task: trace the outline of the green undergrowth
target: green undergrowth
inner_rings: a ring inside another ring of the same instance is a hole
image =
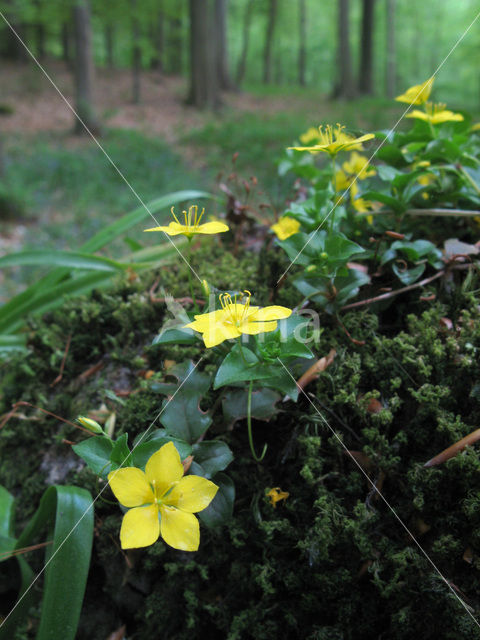
[[[454,294],[437,287],[437,301],[421,302],[416,290],[385,308],[351,312],[341,317],[347,331],[363,345],[353,343],[339,324],[322,315],[322,334],[314,353],[319,358],[335,347],[336,359],[297,402],[278,402],[279,413],[269,422],[254,422],[255,442],[269,444],[265,460],[259,465],[250,456],[244,420],[222,435],[236,455],[228,471],[237,486],[234,518],[219,531],[202,528],[200,550],[193,554],[175,551],[160,541],[145,550],[121,552],[118,541],[121,513],[107,490],[96,503],[96,533],[93,559],[78,638],[103,639],[124,623],[129,638],[268,640],[274,639],[349,640],[432,638],[471,640],[477,628],[467,612],[395,516],[393,509],[472,613],[478,613],[480,585],[480,463],[474,446],[438,467],[424,468],[423,463],[480,426],[480,335],[478,281],[472,280]],[[114,289],[65,303],[64,308],[29,324],[29,353],[2,365],[1,414],[9,410],[15,401],[30,402],[69,420],[104,403],[116,416],[115,435],[127,430],[132,438],[152,423],[162,403],[143,372],[154,371],[153,379],[162,378],[166,360],[199,359],[201,347],[149,346],[168,314],[163,303],[152,301],[149,292],[154,283],[175,297],[185,296],[185,272],[182,266],[119,282]],[[17,497],[20,526],[32,514],[47,483],[67,482],[88,488],[95,496],[102,487],[64,441],[77,442],[84,436],[71,426],[26,405],[0,431],[0,482]],[[195,255],[204,275],[220,288],[249,287],[259,304],[267,304],[273,257],[225,254],[211,241]],[[273,486],[291,494],[274,508],[264,493]],[[278,292],[276,303],[291,303],[295,295],[288,285]],[[59,373],[68,337],[72,336],[61,380],[52,386]],[[211,429],[217,434],[223,422],[219,405]],[[376,483],[389,505],[376,496],[368,479]],[[32,565],[41,568],[41,556],[29,555]],[[345,451],[349,449],[363,467],[365,475]],[[222,390],[207,395],[210,407]],[[85,375],[98,362],[102,368]]]

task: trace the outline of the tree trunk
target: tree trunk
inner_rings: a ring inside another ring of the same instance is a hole
[[[70,32],[69,25],[66,21],[62,23],[61,34],[62,54],[62,58],[65,63],[70,66],[71,64],[71,57],[70,36]]]
[[[395,0],[387,0],[386,7],[386,91],[387,97],[392,98],[396,95],[396,57],[395,34]]]
[[[363,4],[363,8],[361,34],[361,48],[360,57],[359,80],[358,84],[360,94],[369,95],[373,94],[373,47],[374,25],[374,10],[375,0],[362,0]]]
[[[168,53],[168,72],[174,74],[178,74],[182,73],[183,65],[182,54],[183,50],[182,35],[182,19],[179,17],[168,19],[168,24],[166,32],[168,37],[167,47]]]
[[[215,7],[214,14],[215,18],[216,52],[216,62],[219,88],[223,90],[229,90],[233,89],[228,67],[228,56],[226,30],[227,30],[227,0],[215,0]]]
[[[83,123],[76,119],[74,129],[76,134],[86,134],[85,125],[93,135],[99,135],[100,127],[94,111],[93,102],[94,69],[92,49],[92,37],[89,6],[87,0],[77,0],[73,8],[73,17],[75,37],[75,80],[76,102],[76,112]]]
[[[35,24],[36,53],[36,55],[39,60],[43,60],[45,57],[45,27],[42,23]]]
[[[264,61],[263,80],[264,84],[268,84],[271,82],[272,70],[272,51],[273,39],[277,15],[277,9],[278,7],[277,0],[270,0],[269,5],[269,9],[264,51]]]
[[[132,14],[132,99],[134,104],[140,104],[141,65],[140,32],[139,24],[137,14],[137,0],[131,0]]]
[[[353,98],[355,93],[353,79],[350,40],[349,15],[349,0],[339,0],[338,5],[338,15],[337,19],[338,33],[337,58],[339,76],[334,86],[333,94],[332,98],[343,98],[348,100]]]
[[[190,90],[187,102],[200,109],[206,108],[215,109],[220,105],[216,59],[216,50],[214,28],[214,0],[204,0],[200,2],[196,0],[190,0],[190,52],[191,56],[190,77]]]
[[[237,85],[240,85],[243,81],[245,75],[249,41],[249,37],[251,20],[254,0],[247,0],[247,4],[245,9],[245,13],[243,26],[242,45],[241,53],[237,69],[236,79]]]
[[[159,6],[157,18],[156,28],[154,27],[152,36],[155,52],[151,62],[151,68],[154,69],[160,73],[164,73],[164,47],[165,43],[164,24],[164,14],[161,0],[159,0]]]
[[[298,82],[301,87],[306,85],[306,31],[306,0],[299,0],[299,40],[298,63]]]
[[[110,70],[114,68],[114,26],[110,23],[106,23],[104,30],[104,36],[106,59],[107,66]]]

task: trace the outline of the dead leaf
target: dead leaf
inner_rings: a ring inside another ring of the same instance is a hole
[[[370,413],[376,414],[381,412],[384,408],[382,404],[378,399],[374,398],[370,398],[367,405],[366,410]]]
[[[442,463],[454,457],[467,446],[476,443],[480,438],[480,429],[477,429],[446,449],[436,456],[424,464],[424,467],[431,467]]]
[[[355,460],[364,470],[368,472],[372,471],[373,467],[373,462],[370,457],[361,451],[353,450],[346,450],[343,455],[347,455]]]
[[[331,349],[328,355],[321,358],[308,369],[299,379],[296,383],[300,390],[302,390],[311,382],[319,377],[320,373],[326,370],[328,366],[332,364],[336,355],[336,349]]]
[[[193,456],[191,455],[190,455],[186,457],[182,462],[184,472],[184,476],[187,473],[190,468],[191,465],[193,460]]]
[[[447,258],[452,258],[458,255],[474,255],[480,253],[480,248],[474,245],[463,242],[455,238],[451,239],[447,239],[444,244],[444,251]]]
[[[123,625],[115,631],[110,634],[109,635],[107,639],[108,640],[123,640],[125,637],[126,627],[127,626]]]
[[[463,560],[470,564],[472,564],[474,557],[474,555],[472,550],[469,546],[465,551],[463,555]]]
[[[449,331],[453,330],[453,325],[452,321],[448,318],[446,317],[442,317],[439,322],[440,326],[441,329],[445,329]]]

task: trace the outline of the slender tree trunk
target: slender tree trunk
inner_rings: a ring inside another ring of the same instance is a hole
[[[104,30],[104,36],[106,59],[107,66],[110,70],[114,68],[114,26],[110,23],[106,23]]]
[[[271,82],[272,70],[272,53],[273,39],[277,15],[278,4],[278,0],[270,0],[269,5],[269,9],[264,51],[264,61],[263,80],[264,84],[268,84]]]
[[[339,0],[338,5],[338,13],[337,18],[338,34],[337,57],[339,76],[335,84],[332,97],[337,98],[353,99],[355,93],[352,69],[352,63],[350,42],[349,5],[349,0]]]
[[[216,60],[216,50],[214,28],[214,0],[204,0],[200,2],[196,0],[190,0],[190,52],[191,56],[190,79],[190,90],[187,102],[198,108],[216,109],[220,104]]]
[[[245,76],[249,42],[250,27],[253,9],[254,0],[247,0],[244,18],[242,38],[242,46],[241,53],[237,69],[236,80],[238,86],[243,82]]]
[[[373,47],[374,25],[374,12],[375,0],[362,0],[363,4],[363,8],[361,34],[361,46],[360,57],[359,80],[358,84],[360,93],[366,95],[373,94]]]
[[[215,8],[214,12],[215,18],[215,30],[217,51],[216,52],[216,63],[219,87],[223,90],[230,90],[233,88],[228,67],[228,60],[227,39],[226,35],[227,27],[227,0],[215,0]]]
[[[140,38],[140,31],[137,13],[138,8],[137,5],[137,0],[131,0],[132,14],[132,99],[134,104],[140,104],[141,82],[141,51],[139,42]]]
[[[35,26],[36,51],[37,58],[41,60],[45,59],[45,37],[46,35],[45,30],[45,26],[40,23]]]
[[[300,86],[306,86],[306,35],[307,31],[306,26],[306,0],[299,0],[299,40],[298,63],[298,82]]]
[[[152,36],[155,52],[151,64],[151,68],[154,69],[160,73],[164,73],[164,47],[165,43],[164,24],[164,14],[162,2],[159,0],[159,7],[157,16],[156,27],[154,27]]]
[[[386,89],[387,97],[392,98],[396,95],[396,53],[395,30],[395,0],[387,0],[386,7]]]
[[[168,58],[168,72],[175,74],[181,74],[183,67],[183,63],[182,54],[183,50],[182,35],[182,19],[179,17],[169,19],[166,32],[168,37],[167,48],[169,53]]]
[[[65,63],[70,66],[71,64],[71,51],[70,30],[69,25],[66,21],[62,23],[61,34],[62,54],[62,58]]]
[[[75,34],[75,79],[76,101],[76,111],[87,128],[95,135],[100,134],[100,126],[94,111],[93,102],[94,70],[92,47],[92,36],[90,18],[90,9],[87,0],[77,0],[73,8],[73,18]],[[80,134],[88,133],[81,122],[76,118],[75,125],[75,133]]]

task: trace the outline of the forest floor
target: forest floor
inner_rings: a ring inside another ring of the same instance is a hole
[[[97,69],[94,102],[104,131],[99,142],[132,187],[145,202],[175,190],[199,188],[215,192],[219,174],[229,174],[233,154],[240,153],[234,169],[243,177],[257,176],[262,190],[260,197],[280,213],[288,193],[289,183],[278,176],[277,163],[285,148],[309,127],[330,122],[342,122],[352,129],[362,130],[392,126],[403,109],[398,103],[374,98],[346,103],[333,102],[313,88],[283,87],[255,87],[224,94],[222,109],[214,114],[185,105],[187,83],[185,78],[165,76],[153,71],[143,72],[141,80],[141,104],[132,104],[132,76],[129,70]],[[66,102],[39,68],[32,64],[8,64],[1,67],[0,129],[5,151],[5,177],[0,182],[0,255],[25,248],[74,249],[105,225],[137,207],[139,202],[90,137],[73,135],[74,116]],[[38,276],[37,269],[17,267],[0,273],[0,301],[6,299]],[[45,69],[69,103],[74,104],[73,75],[62,62],[47,60]],[[2,192],[19,203],[14,212],[2,210]],[[111,255],[118,257],[124,248],[110,247]],[[140,228],[133,239],[145,243]]]

